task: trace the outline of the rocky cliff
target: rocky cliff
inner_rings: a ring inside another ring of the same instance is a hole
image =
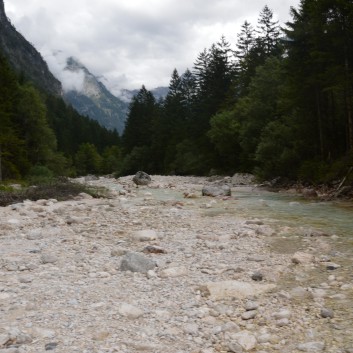
[[[62,91],[60,82],[50,72],[46,63],[39,52],[17,31],[6,16],[4,5],[4,1],[0,0],[0,53],[6,57],[10,64],[18,73],[23,75],[34,83],[39,88],[47,92],[59,96]]]
[[[66,70],[76,75],[77,82],[81,76],[82,81],[76,83],[75,87],[63,93],[65,101],[72,105],[79,113],[99,122],[103,126],[111,130],[115,129],[121,134],[124,128],[129,104],[114,96],[89,70],[76,59],[71,57],[67,59]]]

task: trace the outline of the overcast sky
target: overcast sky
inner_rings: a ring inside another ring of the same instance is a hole
[[[241,24],[247,20],[255,26],[260,12],[266,4],[273,10],[276,19],[283,23],[291,19],[289,13],[291,6],[297,7],[300,0],[146,0],[5,0],[5,8],[7,15],[18,30],[39,50],[54,74],[64,81],[70,78],[61,76],[65,57],[70,56],[77,57],[95,76],[102,76],[102,80],[116,95],[120,88],[140,88],[144,83],[149,90],[159,86],[167,86],[174,67],[182,74],[187,67],[191,68],[198,54],[205,48],[218,41],[223,34],[232,45],[236,43]],[[60,51],[60,55],[54,58],[52,53]]]

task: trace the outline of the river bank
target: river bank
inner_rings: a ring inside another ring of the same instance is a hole
[[[311,352],[353,353],[352,305],[353,301],[352,253],[348,251],[349,237],[331,232],[326,233],[320,228],[307,227],[304,222],[288,222],[272,214],[272,205],[255,186],[234,187],[230,198],[201,197],[201,188],[210,181],[205,178],[152,176],[152,183],[147,187],[135,187],[131,177],[116,179],[102,178],[90,181],[80,180],[91,185],[108,187],[111,191],[108,199],[94,199],[84,193],[74,200],[59,202],[52,200],[27,201],[0,209],[0,311],[0,352],[38,352],[48,350],[59,352],[140,352],[199,353],[232,352],[284,353]],[[288,200],[295,208],[297,200]]]

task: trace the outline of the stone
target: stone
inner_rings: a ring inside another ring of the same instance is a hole
[[[251,301],[247,301],[244,307],[244,308],[246,311],[250,311],[257,310],[259,308],[259,304],[257,302]]]
[[[122,256],[128,253],[129,251],[128,249],[121,247],[117,247],[111,250],[111,256],[113,257],[117,257]]]
[[[142,316],[143,316],[144,312],[144,311],[138,308],[137,307],[127,303],[123,303],[119,306],[118,311],[118,312],[120,315],[129,319],[137,319]]]
[[[147,185],[151,183],[151,177],[146,173],[142,171],[138,171],[135,175],[132,180],[137,185]]]
[[[57,262],[58,261],[58,257],[52,254],[46,253],[44,254],[42,254],[41,258],[41,262],[44,264],[53,264]]]
[[[325,308],[322,308],[320,312],[321,317],[324,318],[332,318],[334,317],[334,313],[333,310]]]
[[[326,265],[326,269],[329,270],[335,270],[341,267],[340,265],[334,263],[330,263]]]
[[[186,268],[186,267],[181,266],[183,267],[174,267],[163,269],[160,273],[160,277],[164,278],[173,277],[179,277],[187,275],[188,271]]]
[[[144,253],[162,254],[164,254],[168,252],[160,246],[150,245],[148,246],[146,246],[143,250]]]
[[[254,272],[251,276],[252,280],[257,281],[262,281],[263,279],[263,274],[259,271]]]
[[[57,348],[58,344],[59,343],[53,342],[45,344],[45,349],[46,351],[51,350],[53,350]]]
[[[307,265],[313,263],[315,259],[315,257],[311,254],[303,252],[296,252],[293,256],[291,260],[292,260],[292,263],[297,264],[302,264]]]
[[[156,240],[158,236],[155,230],[145,229],[147,230],[143,230],[137,231],[131,234],[131,238],[134,240],[143,242],[148,241]]]
[[[308,352],[321,352],[325,350],[325,343],[320,341],[318,342],[309,342],[301,344],[298,345],[297,348],[299,351]]]
[[[243,320],[249,320],[255,318],[257,314],[257,310],[252,310],[244,312],[241,316]]]
[[[130,252],[123,256],[120,266],[120,270],[123,271],[128,271],[135,272],[146,273],[150,270],[154,270],[156,266],[156,262],[153,260],[141,254],[133,252]]]
[[[235,341],[236,342],[241,346],[243,350],[247,351],[251,351],[252,350],[257,346],[257,342],[256,338],[250,331],[244,330],[237,333],[232,336]]]
[[[230,186],[225,184],[221,186],[217,185],[208,186],[204,186],[202,190],[202,196],[209,196],[213,197],[224,196],[231,196],[231,190]]]
[[[227,344],[227,348],[229,352],[236,353],[241,353],[243,352],[243,348],[239,343],[235,342],[230,342]]]
[[[290,318],[292,314],[290,310],[284,309],[282,310],[281,310],[277,312],[273,313],[274,318],[278,320],[283,319],[288,319]]]
[[[207,283],[199,289],[207,296],[208,295],[215,300],[219,300],[233,297],[237,299],[243,299],[251,296],[255,296],[269,291],[275,288],[277,286],[273,284],[259,284],[255,283],[243,282],[235,280],[227,280],[229,281],[211,282]]]

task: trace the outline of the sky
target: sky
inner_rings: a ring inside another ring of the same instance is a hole
[[[298,7],[299,0],[161,0],[64,0],[57,1],[48,0],[5,0],[5,10],[8,17],[16,28],[27,40],[33,44],[47,62],[53,74],[62,81],[64,89],[78,88],[82,79],[82,74],[72,75],[65,70],[65,59],[70,56],[74,56],[105,84],[117,96],[121,89],[139,89],[144,84],[148,90],[161,86],[168,86],[172,72],[176,68],[181,75],[187,68],[191,69],[199,53],[218,41],[223,34],[234,47],[241,27],[245,20],[256,26],[259,13],[266,5],[274,12],[274,18],[282,24],[291,19],[290,6]]]

